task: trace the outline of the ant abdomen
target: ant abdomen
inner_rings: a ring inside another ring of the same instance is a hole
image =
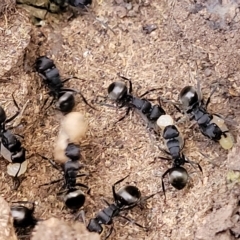
[[[81,208],[84,205],[85,201],[85,196],[83,192],[79,189],[71,189],[64,195],[63,199],[65,203],[65,204],[68,208],[73,210]]]
[[[181,167],[173,167],[169,172],[169,181],[171,185],[175,188],[179,190],[183,189],[186,185],[188,181],[189,177],[189,176],[185,168]]]
[[[122,187],[116,194],[117,200],[119,200],[122,204],[127,205],[129,205],[135,203],[141,198],[141,194],[140,190],[137,187],[129,185],[128,186]]]

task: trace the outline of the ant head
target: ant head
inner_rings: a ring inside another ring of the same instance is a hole
[[[201,97],[199,96],[195,88],[191,86],[185,86],[181,91],[179,95],[179,101],[181,102],[182,106],[185,109],[189,109],[187,108],[191,107],[201,101],[199,98]]]
[[[188,181],[189,176],[185,168],[181,167],[173,167],[169,172],[169,181],[171,185],[175,188],[179,190],[183,189],[186,185]]]
[[[75,100],[74,96],[72,92],[64,92],[59,98],[56,104],[56,107],[62,112],[66,113],[71,112],[75,105]]]
[[[80,190],[75,188],[73,189],[69,189],[65,196],[64,195],[63,199],[65,203],[65,204],[69,209],[76,210],[80,208],[84,205],[85,201],[85,196],[83,192]]]
[[[135,203],[141,198],[141,194],[140,190],[137,187],[129,185],[124,187],[123,187],[119,189],[120,190],[116,193],[116,197],[119,202],[123,205],[130,205]]]
[[[0,106],[0,124],[4,123],[6,119],[6,114],[3,108]]]
[[[128,91],[126,84],[122,82],[114,82],[110,84],[108,88],[108,97],[113,100],[116,101],[122,100],[127,93]]]
[[[77,144],[71,143],[70,142],[65,150],[65,155],[70,159],[73,161],[76,161],[80,159],[80,146]]]
[[[30,209],[24,206],[20,205],[16,206],[12,206],[11,208],[11,212],[13,219],[15,228],[16,227],[27,227],[35,224],[35,220],[33,216],[34,208],[32,208]]]

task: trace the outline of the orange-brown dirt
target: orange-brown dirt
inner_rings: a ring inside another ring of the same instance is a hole
[[[11,60],[11,69],[5,73],[0,82],[1,89],[0,100],[9,117],[16,111],[11,96],[13,92],[18,103],[22,107],[27,103],[25,111],[11,124],[17,126],[13,131],[24,136],[23,144],[28,151],[29,163],[28,170],[18,190],[13,192],[11,179],[6,173],[7,162],[2,159],[0,163],[1,168],[0,193],[8,202],[19,200],[37,201],[35,217],[42,219],[53,217],[70,221],[75,217],[55,198],[61,183],[39,188],[40,184],[61,178],[61,174],[46,161],[37,156],[38,153],[52,159],[54,143],[62,116],[60,112],[51,107],[46,111],[40,109],[48,92],[41,83],[41,79],[31,67],[37,56],[46,55],[54,60],[63,77],[75,76],[81,79],[69,81],[66,86],[80,90],[91,104],[97,107],[98,111],[94,111],[84,104],[80,97],[77,97],[77,105],[74,110],[85,113],[90,122],[86,140],[82,144],[84,172],[89,172],[90,176],[80,180],[91,187],[91,193],[87,198],[84,208],[87,221],[106,206],[101,198],[112,201],[111,184],[130,173],[126,183],[135,183],[145,196],[161,190],[161,176],[171,165],[157,157],[165,155],[157,149],[157,144],[163,144],[150,139],[145,124],[138,115],[133,114],[117,124],[113,124],[126,112],[96,104],[101,100],[98,96],[106,96],[108,86],[111,82],[119,80],[118,73],[132,79],[134,94],[138,95],[152,88],[161,88],[146,97],[155,99],[159,96],[176,100],[179,92],[183,86],[196,83],[196,78],[200,79],[204,97],[208,96],[217,82],[218,88],[212,98],[208,111],[223,115],[236,140],[235,146],[228,158],[228,151],[223,150],[220,145],[209,140],[201,134],[195,125],[190,127],[191,123],[187,122],[179,126],[186,140],[184,154],[193,161],[200,163],[203,170],[203,174],[190,166],[186,166],[191,176],[191,182],[184,190],[178,191],[169,185],[166,177],[166,203],[162,192],[152,198],[143,209],[136,208],[127,213],[128,217],[149,228],[147,232],[121,218],[114,219],[114,231],[110,239],[194,240],[235,239],[239,238],[239,186],[233,183],[240,181],[233,171],[229,176],[229,170],[239,170],[239,139],[238,142],[240,112],[239,107],[240,52],[239,1],[180,1],[134,0],[129,2],[108,0],[94,2],[90,9],[92,13],[109,26],[108,30],[88,13],[81,14],[74,19],[48,22],[42,27],[38,28],[31,25],[31,32],[27,31],[29,23],[24,11],[19,10],[13,15],[7,15],[8,20],[1,18],[0,28],[6,35],[11,30],[25,29],[31,37],[31,41],[14,64],[12,60],[13,53],[0,57],[7,62]],[[163,103],[163,108],[175,117],[180,116],[171,105]],[[1,40],[1,45],[11,53],[12,47],[6,37]],[[25,44],[20,37],[15,37],[15,49]],[[25,24],[16,28],[16,19],[23,19],[19,23]],[[157,29],[149,33],[149,25]],[[24,41],[29,38],[23,34]]]

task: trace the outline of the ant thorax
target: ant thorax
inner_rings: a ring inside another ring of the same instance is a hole
[[[146,114],[145,114],[140,110],[136,108],[133,108],[134,110],[141,118],[147,126],[147,128],[152,129],[154,129],[155,131],[156,127],[156,122],[154,121],[149,120]]]

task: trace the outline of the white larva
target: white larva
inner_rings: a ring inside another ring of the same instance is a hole
[[[68,136],[70,141],[76,143],[80,143],[81,141],[85,136],[88,129],[88,122],[84,115],[82,113],[78,112],[72,112],[68,114],[67,114],[62,121],[61,126],[61,131],[64,131]]]
[[[166,126],[173,125],[174,123],[173,118],[169,115],[163,115],[159,117],[157,121],[157,125],[163,130]]]
[[[71,112],[64,117],[61,123],[59,133],[57,138],[55,142],[54,155],[54,160],[60,164],[64,164],[68,159],[65,154],[65,150],[67,147],[68,143],[71,143],[80,144],[81,142],[85,137],[86,133],[88,129],[88,122],[84,115],[82,113],[78,112]]]

